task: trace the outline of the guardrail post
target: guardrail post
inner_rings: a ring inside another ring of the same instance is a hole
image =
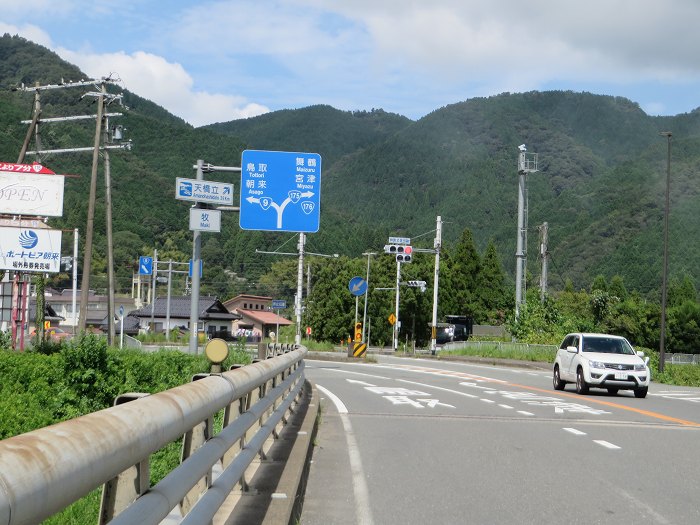
[[[251,408],[251,397],[250,393],[246,393],[225,409],[224,416],[223,428],[225,428],[237,418]],[[222,459],[223,468],[226,469],[239,453],[246,446],[246,437],[249,432],[244,432],[237,446],[231,447],[224,455]],[[245,477],[245,471],[239,481],[242,491],[248,491],[249,487]],[[242,364],[235,364],[230,366],[229,370],[234,370],[246,366]]]
[[[150,488],[150,478],[149,457],[126,470],[103,485],[98,521],[98,525],[104,525],[110,521]],[[115,397],[114,406],[119,405],[148,396],[148,393],[126,393]]]
[[[181,457],[181,464],[187,459],[209,439],[213,436],[213,415],[194,427],[184,435]],[[180,503],[181,516],[185,516],[197,502],[201,494],[207,490],[211,485],[212,481],[212,469],[209,469],[205,477],[201,479],[193,486]],[[211,374],[202,373],[193,375],[192,382],[209,376]]]

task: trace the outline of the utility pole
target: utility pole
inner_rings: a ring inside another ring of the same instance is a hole
[[[99,152],[104,105],[104,96],[106,92],[106,85],[102,81],[100,95],[98,99],[94,145],[90,186],[86,232],[86,241],[84,253],[83,272],[81,288],[81,298],[79,324],[79,332],[85,331],[87,324],[87,307],[88,303],[93,240],[94,220]]]
[[[442,230],[442,223],[441,216],[437,216],[436,235],[434,242],[435,255],[434,276],[433,299],[431,338],[431,354],[435,356],[437,349],[436,339],[437,325],[438,297],[439,285],[439,271]]]
[[[361,255],[367,256],[367,266],[366,277],[367,289],[365,293],[364,302],[364,309],[362,327],[362,341],[367,342],[367,339],[365,339],[366,329],[367,311],[369,288],[370,264],[370,260],[372,256],[377,254],[374,252],[366,252]]]
[[[548,223],[544,222],[539,228],[540,234],[540,249],[541,265],[540,288],[540,299],[542,303],[544,303],[547,291],[548,267],[548,260],[549,256],[548,245]]]
[[[665,349],[666,327],[667,289],[669,257],[669,218],[670,196],[671,155],[671,141],[672,133],[669,131],[659,133],[667,138],[667,159],[666,182],[664,217],[664,234],[663,241],[664,245],[663,258],[662,293],[661,309],[660,338],[659,371],[663,373],[665,365]]]
[[[109,150],[105,149],[103,153],[104,159],[105,208],[106,222],[107,258],[108,286],[108,302],[107,306],[108,334],[108,346],[113,346],[115,339],[115,328],[114,324],[115,310],[115,286],[112,225],[112,207],[111,184],[111,172]],[[103,144],[106,145],[110,142],[109,127],[109,119],[104,116],[103,129]]]
[[[297,279],[297,291],[295,295],[295,304],[296,326],[295,343],[301,345],[301,320],[303,308],[302,303],[303,279],[303,267],[304,255],[317,256],[331,258],[338,258],[339,254],[332,254],[332,255],[309,252],[305,250],[306,237],[305,233],[299,232],[298,253],[272,252],[255,249],[255,253],[274,255],[281,255],[298,256],[299,260],[298,264]],[[307,278],[307,296],[309,283]]]
[[[24,91],[35,91],[34,112],[32,120],[21,122],[30,125],[20,155],[21,160],[29,153],[39,157],[44,153],[67,153],[93,151],[93,159],[90,192],[88,207],[88,220],[83,269],[83,278],[81,293],[80,315],[78,320],[80,332],[86,328],[87,307],[94,221],[94,213],[96,190],[97,164],[100,150],[104,150],[105,154],[107,217],[108,257],[112,249],[111,228],[111,201],[108,149],[131,149],[131,142],[108,145],[105,138],[104,144],[100,146],[103,124],[103,120],[110,116],[122,116],[122,113],[105,113],[106,99],[110,101],[117,100],[121,101],[121,95],[109,95],[106,91],[106,84],[115,84],[119,81],[104,77],[101,81],[93,80],[74,82],[63,82],[59,84],[29,87],[22,86],[15,90]],[[98,100],[98,110],[96,115],[79,115],[41,119],[40,92],[46,90],[62,89],[76,87],[96,86],[100,86],[98,92],[88,93],[82,96],[96,96]],[[39,123],[75,121],[96,118],[96,125],[94,145],[90,147],[42,150],[39,129]],[[114,329],[111,320],[114,312],[113,295],[114,285],[113,264],[110,260],[108,267],[110,274],[110,301],[108,305],[108,317],[111,329],[108,336],[111,344],[114,338]],[[27,152],[32,134],[35,134],[36,150]],[[77,271],[77,261],[74,259],[74,271]]]

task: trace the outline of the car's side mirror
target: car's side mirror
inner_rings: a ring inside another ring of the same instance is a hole
[[[578,352],[578,348],[574,346],[568,346],[567,349],[568,352],[572,353],[576,353]]]
[[[636,351],[636,353],[639,357],[643,358],[645,355],[643,351]]]

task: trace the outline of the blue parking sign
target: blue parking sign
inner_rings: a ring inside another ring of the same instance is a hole
[[[241,191],[239,225],[242,229],[270,231],[303,232],[313,233],[319,230],[320,215],[321,157],[315,153],[307,153],[249,150],[245,150],[242,155],[241,168]]]

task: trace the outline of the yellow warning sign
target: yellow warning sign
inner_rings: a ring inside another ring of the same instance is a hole
[[[358,342],[360,343],[355,343],[353,346],[353,356],[356,357],[363,357],[366,352],[367,348],[367,344],[362,342]]]
[[[394,325],[396,321],[396,316],[393,314],[395,313],[391,313],[388,318],[389,323],[393,326]]]

